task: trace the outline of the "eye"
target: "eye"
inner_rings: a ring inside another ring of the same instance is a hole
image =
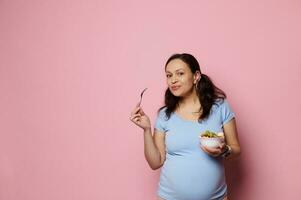
[[[181,76],[185,73],[181,72],[177,74],[181,75],[179,76]]]
[[[165,76],[168,78],[171,76],[168,74]]]

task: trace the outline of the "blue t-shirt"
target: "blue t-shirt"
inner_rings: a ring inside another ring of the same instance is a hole
[[[226,99],[220,100],[213,104],[209,117],[201,123],[195,121],[184,119],[175,112],[172,113],[168,121],[165,113],[166,107],[161,110],[160,111],[156,119],[154,127],[159,131],[165,134],[166,155],[166,159],[161,169],[160,179],[157,194],[162,198],[168,200],[219,200],[226,196],[227,192],[227,187],[225,179],[223,159],[210,156],[200,148],[199,134],[207,130],[215,132],[219,132],[223,131],[223,125],[230,121],[235,116],[230,107]]]

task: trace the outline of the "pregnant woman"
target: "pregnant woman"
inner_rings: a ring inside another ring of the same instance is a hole
[[[201,72],[198,61],[190,54],[185,53],[181,54],[174,54],[168,59],[165,65],[166,80],[168,88],[165,93],[165,105],[158,110],[158,114],[154,126],[154,133],[152,135],[150,119],[143,111],[139,104],[134,108],[131,114],[130,120],[144,130],[144,147],[145,157],[150,167],[154,170],[161,168],[160,179],[157,192],[158,200],[228,200],[227,195],[227,187],[224,169],[224,161],[237,157],[240,153],[240,148],[236,126],[235,117],[226,98],[226,94],[220,89],[216,87],[208,76]],[[225,139],[217,148],[211,148],[200,145],[199,139],[199,135],[207,130],[218,133],[223,131]]]

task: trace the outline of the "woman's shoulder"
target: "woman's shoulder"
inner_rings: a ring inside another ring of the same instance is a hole
[[[161,106],[158,110],[158,114],[161,115],[165,114],[167,109],[167,106],[163,106],[162,108]]]
[[[219,109],[224,107],[228,105],[228,102],[226,98],[222,99],[219,99],[215,100],[214,104],[212,106],[213,109]]]
[[[158,113],[158,117],[162,118],[162,119],[166,118],[167,115],[166,114],[167,106],[162,106],[164,107],[159,108]]]
[[[217,106],[218,107],[225,103],[226,99],[216,99],[213,105]]]

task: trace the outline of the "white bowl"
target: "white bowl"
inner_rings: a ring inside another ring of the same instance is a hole
[[[208,137],[200,136],[200,141],[201,145],[207,147],[212,148],[216,148],[223,142],[224,138],[222,137],[214,137],[210,138]]]

